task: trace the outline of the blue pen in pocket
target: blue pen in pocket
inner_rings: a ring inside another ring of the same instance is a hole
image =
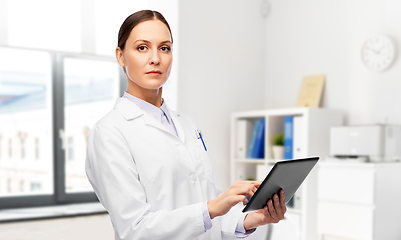
[[[201,134],[199,130],[196,130],[196,132],[197,138],[201,140],[204,147],[205,151],[207,151],[206,147]]]

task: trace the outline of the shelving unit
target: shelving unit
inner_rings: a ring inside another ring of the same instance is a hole
[[[294,158],[299,158],[311,156],[318,156],[323,160],[329,153],[329,139],[330,127],[335,126],[343,125],[343,115],[341,111],[318,108],[289,108],[287,109],[276,109],[233,113],[231,116],[231,139],[230,148],[231,170],[231,181],[252,179],[261,180],[264,179],[257,179],[257,172],[266,171],[261,175],[264,177],[275,163],[280,160],[273,159],[272,150],[272,139],[274,135],[284,132],[284,117],[289,116],[300,117],[302,121],[297,126],[297,142],[301,144],[293,147]],[[274,225],[274,229],[270,239],[275,240],[312,240],[316,240],[318,236],[317,231],[317,176],[316,169],[312,171],[295,195],[293,207],[288,207],[286,218],[279,223]],[[250,159],[240,156],[238,143],[245,134],[238,134],[238,122],[241,120],[249,121],[250,125],[249,129],[253,129],[256,120],[265,118],[265,136],[264,147],[265,151],[263,159]],[[287,232],[291,232],[291,236],[283,231],[280,233],[280,229],[287,229]],[[293,228],[293,231],[288,231],[288,228]]]

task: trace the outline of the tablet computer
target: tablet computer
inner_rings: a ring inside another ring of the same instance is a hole
[[[319,159],[319,157],[309,157],[309,158],[286,160],[280,161],[275,164],[272,169],[261,184],[248,203],[242,211],[245,212],[261,209],[268,203],[266,202],[282,189],[284,190],[286,201],[287,204],[293,196],[296,191],[308,175],[315,165]]]

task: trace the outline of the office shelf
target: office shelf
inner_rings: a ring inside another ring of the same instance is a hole
[[[295,148],[295,144],[293,147],[293,158],[299,158],[313,156],[319,156],[321,159],[326,157],[329,152],[329,137],[330,127],[342,125],[343,119],[343,115],[341,111],[318,108],[290,108],[286,109],[274,109],[233,113],[231,116],[231,134],[230,141],[231,181],[252,179],[259,180],[263,180],[275,163],[280,160],[273,159],[272,148],[272,139],[275,134],[284,133],[284,117],[289,116],[297,117],[301,120],[297,130],[300,134],[297,135],[300,145]],[[279,223],[274,225],[273,230],[272,240],[290,239],[295,240],[316,240],[318,237],[317,230],[317,175],[315,170],[313,170],[298,190],[294,196],[293,205],[288,207],[286,218]],[[264,154],[265,158],[261,159],[253,159],[245,158],[246,147],[245,143],[248,141],[256,121],[265,117],[265,137]],[[290,237],[286,232],[293,231]],[[246,126],[245,130],[242,126]]]

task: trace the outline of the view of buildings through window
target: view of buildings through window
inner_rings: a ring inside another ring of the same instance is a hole
[[[0,65],[0,153],[8,148],[8,155],[0,154],[0,196],[35,194],[53,194],[53,186],[53,115],[52,106],[54,101],[51,96],[52,83],[51,78],[51,64],[49,54],[45,52],[14,49],[0,48],[0,55],[3,56],[17,52],[32,57],[32,62],[36,62],[35,72],[29,69],[15,69],[9,64]],[[119,65],[113,61],[73,58],[64,58],[63,64],[64,74],[64,98],[65,164],[66,177],[65,182],[66,192],[93,191],[86,177],[85,171],[86,145],[89,129],[113,107],[115,100],[119,95]],[[34,61],[34,59],[41,59],[41,61]]]
[[[44,52],[7,48],[0,48],[0,133],[2,141],[0,141],[0,151],[6,153],[0,156],[0,196],[35,194],[39,193],[44,194],[53,194],[53,170],[52,129],[52,110],[51,91],[52,87],[51,74],[51,61],[49,53]],[[42,153],[40,158],[35,162],[35,139],[40,139],[43,143],[39,150]],[[18,59],[19,64],[14,64],[14,60],[19,56],[25,56]]]

